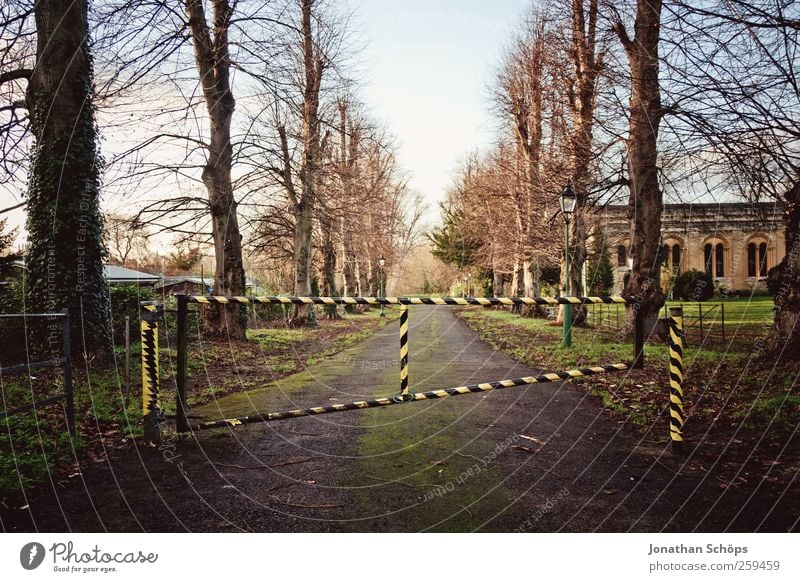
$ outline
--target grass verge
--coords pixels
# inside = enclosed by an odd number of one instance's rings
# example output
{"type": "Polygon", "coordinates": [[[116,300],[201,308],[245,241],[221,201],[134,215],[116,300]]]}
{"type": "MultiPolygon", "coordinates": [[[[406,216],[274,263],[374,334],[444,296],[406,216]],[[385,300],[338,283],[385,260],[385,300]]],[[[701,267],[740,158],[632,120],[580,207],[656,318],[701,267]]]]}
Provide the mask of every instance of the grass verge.
{"type": "MultiPolygon", "coordinates": [[[[776,443],[792,434],[800,422],[800,397],[798,393],[798,371],[796,362],[782,361],[756,347],[766,338],[771,320],[771,301],[759,298],[749,306],[746,299],[726,301],[726,317],[730,313],[734,319],[725,321],[728,327],[725,342],[718,339],[690,343],[684,348],[686,432],[690,439],[708,431],[719,435],[735,433],[757,435],[760,441],[776,443]]],[[[460,317],[494,347],[506,352],[527,365],[546,371],[557,371],[594,364],[614,363],[632,360],[632,345],[622,332],[593,327],[574,328],[572,348],[561,348],[562,328],[542,319],[523,318],[506,310],[467,308],[460,311],[460,317]]],[[[660,343],[648,343],[645,348],[645,369],[579,379],[575,383],[598,395],[609,410],[642,427],[650,427],[659,422],[666,424],[666,408],[668,400],[668,346],[660,343]]]]}

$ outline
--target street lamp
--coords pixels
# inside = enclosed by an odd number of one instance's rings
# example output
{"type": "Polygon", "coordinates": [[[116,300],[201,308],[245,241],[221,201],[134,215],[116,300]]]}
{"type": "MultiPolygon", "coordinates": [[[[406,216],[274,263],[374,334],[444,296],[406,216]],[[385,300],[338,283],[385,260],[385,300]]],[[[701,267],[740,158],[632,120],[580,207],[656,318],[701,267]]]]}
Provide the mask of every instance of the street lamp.
{"type": "MultiPolygon", "coordinates": [[[[384,273],[385,259],[383,255],[379,258],[380,274],[380,290],[381,298],[383,298],[385,293],[384,286],[384,273]]],[[[385,317],[385,312],[384,305],[385,304],[381,303],[380,310],[380,317],[383,318],[385,317]]]]}
{"type": "MultiPolygon", "coordinates": [[[[570,282],[571,276],[570,271],[569,248],[569,225],[570,217],[576,208],[577,198],[569,182],[564,189],[560,196],[560,204],[561,210],[565,217],[565,296],[569,297],[570,293],[570,282]]],[[[562,347],[571,347],[572,343],[572,305],[568,302],[564,307],[563,332],[562,347]]]]}
{"type": "Polygon", "coordinates": [[[466,290],[467,298],[471,297],[470,293],[471,287],[471,274],[467,272],[467,281],[466,290]]]}

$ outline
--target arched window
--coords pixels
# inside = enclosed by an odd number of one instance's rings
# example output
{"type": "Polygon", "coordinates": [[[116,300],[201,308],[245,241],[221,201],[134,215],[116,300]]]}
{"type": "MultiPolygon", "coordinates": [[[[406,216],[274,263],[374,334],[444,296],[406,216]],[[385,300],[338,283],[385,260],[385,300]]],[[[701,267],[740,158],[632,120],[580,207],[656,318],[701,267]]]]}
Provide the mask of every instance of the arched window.
{"type": "Polygon", "coordinates": [[[683,246],[683,240],[673,235],[666,235],[664,238],[664,249],[663,247],[664,264],[670,272],[677,274],[681,274],[681,266],[683,246]]]}
{"type": "Polygon", "coordinates": [[[716,278],[725,277],[727,268],[727,251],[728,245],[724,240],[718,237],[708,238],[703,247],[704,257],[704,264],[705,272],[716,278]]]}
{"type": "Polygon", "coordinates": [[[627,249],[625,245],[621,244],[617,246],[617,267],[627,267],[627,249]]]}
{"type": "Polygon", "coordinates": [[[747,245],[747,277],[754,278],[766,277],[769,267],[769,248],[767,240],[762,236],[754,236],[747,245]]]}
{"type": "Polygon", "coordinates": [[[671,261],[673,270],[677,273],[681,273],[681,251],[682,253],[681,245],[676,243],[672,246],[671,253],[671,261]]]}

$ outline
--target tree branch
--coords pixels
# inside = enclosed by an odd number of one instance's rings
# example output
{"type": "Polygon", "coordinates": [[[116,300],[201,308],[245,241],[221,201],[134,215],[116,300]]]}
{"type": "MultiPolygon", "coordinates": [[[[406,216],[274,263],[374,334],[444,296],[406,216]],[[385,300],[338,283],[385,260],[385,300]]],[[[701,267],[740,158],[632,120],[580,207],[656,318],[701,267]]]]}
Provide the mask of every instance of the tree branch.
{"type": "Polygon", "coordinates": [[[19,208],[26,206],[27,203],[28,202],[24,201],[20,203],[12,206],[1,209],[0,210],[0,214],[4,214],[5,213],[10,212],[19,208]]]}
{"type": "Polygon", "coordinates": [[[31,76],[33,72],[32,69],[15,69],[17,70],[7,71],[0,74],[0,85],[9,82],[16,80],[22,80],[20,79],[30,80],[31,76]]]}

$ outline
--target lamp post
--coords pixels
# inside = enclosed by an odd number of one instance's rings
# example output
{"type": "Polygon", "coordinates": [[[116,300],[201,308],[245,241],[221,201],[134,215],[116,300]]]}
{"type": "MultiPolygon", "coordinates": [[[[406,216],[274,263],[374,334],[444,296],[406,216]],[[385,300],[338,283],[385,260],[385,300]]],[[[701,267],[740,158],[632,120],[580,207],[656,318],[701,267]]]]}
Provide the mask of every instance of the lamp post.
{"type": "MultiPolygon", "coordinates": [[[[571,276],[570,272],[569,233],[569,224],[570,218],[576,207],[577,198],[569,182],[564,189],[560,196],[560,206],[565,218],[565,296],[570,296],[570,282],[571,276]]],[[[564,305],[563,334],[562,347],[571,347],[572,343],[572,305],[568,303],[564,305]]]]}
{"type": "Polygon", "coordinates": [[[471,274],[467,272],[467,279],[466,290],[467,298],[471,297],[470,293],[471,287],[471,274]]]}
{"type": "MultiPolygon", "coordinates": [[[[384,286],[384,273],[385,259],[383,255],[379,258],[380,272],[380,290],[381,298],[383,298],[385,293],[384,286]]],[[[380,310],[380,317],[385,319],[385,312],[384,305],[385,304],[381,303],[380,310]]]]}

